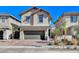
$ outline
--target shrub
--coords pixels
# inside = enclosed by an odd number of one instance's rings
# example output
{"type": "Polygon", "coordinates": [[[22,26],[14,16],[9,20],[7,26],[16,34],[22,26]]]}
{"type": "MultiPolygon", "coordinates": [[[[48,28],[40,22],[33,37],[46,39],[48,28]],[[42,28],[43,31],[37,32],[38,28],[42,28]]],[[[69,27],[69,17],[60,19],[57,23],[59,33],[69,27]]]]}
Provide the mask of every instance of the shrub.
{"type": "Polygon", "coordinates": [[[59,40],[55,40],[54,43],[54,45],[59,45],[61,42],[59,40]]]}

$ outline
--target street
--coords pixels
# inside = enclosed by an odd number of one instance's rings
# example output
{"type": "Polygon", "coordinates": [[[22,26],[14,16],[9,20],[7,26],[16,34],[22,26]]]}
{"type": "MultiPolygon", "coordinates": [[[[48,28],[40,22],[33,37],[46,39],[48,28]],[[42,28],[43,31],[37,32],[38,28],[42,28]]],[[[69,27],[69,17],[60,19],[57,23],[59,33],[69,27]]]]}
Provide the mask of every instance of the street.
{"type": "Polygon", "coordinates": [[[62,48],[57,48],[45,47],[40,47],[28,46],[0,46],[0,53],[79,53],[79,49],[75,49],[77,50],[74,49],[70,49],[62,48]]]}

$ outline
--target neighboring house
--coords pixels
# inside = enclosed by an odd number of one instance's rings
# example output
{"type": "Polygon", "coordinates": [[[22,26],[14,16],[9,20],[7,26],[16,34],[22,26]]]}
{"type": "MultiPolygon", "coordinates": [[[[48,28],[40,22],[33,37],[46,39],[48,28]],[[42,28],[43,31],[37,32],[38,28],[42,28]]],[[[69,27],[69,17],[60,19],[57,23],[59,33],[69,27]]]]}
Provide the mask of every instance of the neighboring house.
{"type": "Polygon", "coordinates": [[[21,26],[20,35],[20,39],[40,39],[44,40],[49,38],[49,34],[50,22],[51,18],[50,14],[46,11],[42,9],[35,7],[34,7],[30,8],[30,9],[25,11],[20,14],[21,18],[21,26]]]}
{"type": "Polygon", "coordinates": [[[20,22],[21,23],[18,19],[11,15],[7,14],[0,14],[0,39],[10,39],[14,39],[14,38],[17,39],[19,38],[19,31],[18,33],[19,27],[17,26],[20,26],[20,22]],[[12,34],[13,36],[13,38],[12,38],[12,34]],[[13,34],[11,33],[15,33],[13,34]],[[14,28],[15,28],[15,29],[14,30],[14,28]],[[17,29],[17,30],[16,31],[16,29],[17,29]],[[16,37],[16,35],[17,35],[17,36],[16,37]]]}
{"type": "Polygon", "coordinates": [[[68,13],[64,13],[55,23],[56,28],[60,28],[61,33],[64,34],[62,29],[61,28],[63,22],[65,22],[66,32],[67,35],[76,35],[79,30],[79,13],[75,12],[66,12],[68,13]]]}

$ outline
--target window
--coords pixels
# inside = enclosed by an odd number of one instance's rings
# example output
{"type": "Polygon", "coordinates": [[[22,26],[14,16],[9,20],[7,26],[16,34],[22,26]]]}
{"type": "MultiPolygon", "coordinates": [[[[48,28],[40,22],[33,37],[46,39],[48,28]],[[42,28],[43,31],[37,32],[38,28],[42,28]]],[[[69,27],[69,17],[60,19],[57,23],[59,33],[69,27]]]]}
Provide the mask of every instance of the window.
{"type": "Polygon", "coordinates": [[[71,22],[75,23],[76,21],[77,23],[77,16],[71,16],[71,22]]]}
{"type": "Polygon", "coordinates": [[[42,23],[43,23],[43,15],[39,15],[39,22],[42,23]]]}
{"type": "Polygon", "coordinates": [[[26,16],[26,22],[29,23],[30,21],[30,16],[26,16]]]}
{"type": "Polygon", "coordinates": [[[0,16],[0,20],[1,18],[2,22],[5,22],[6,19],[8,19],[8,16],[0,16]]]}

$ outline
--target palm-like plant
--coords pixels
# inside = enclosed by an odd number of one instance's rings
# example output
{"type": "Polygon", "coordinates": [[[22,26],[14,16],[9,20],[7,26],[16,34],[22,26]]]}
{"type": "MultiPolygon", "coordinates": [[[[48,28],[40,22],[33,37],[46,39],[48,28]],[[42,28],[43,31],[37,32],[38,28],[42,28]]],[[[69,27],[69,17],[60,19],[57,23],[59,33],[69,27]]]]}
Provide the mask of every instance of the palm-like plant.
{"type": "Polygon", "coordinates": [[[54,33],[57,37],[60,33],[60,29],[58,28],[54,30],[54,33]]]}
{"type": "Polygon", "coordinates": [[[66,22],[64,20],[61,25],[61,28],[64,32],[64,39],[66,39],[67,30],[66,26],[66,22]]]}

